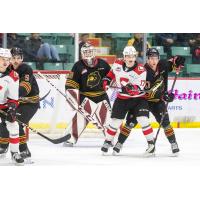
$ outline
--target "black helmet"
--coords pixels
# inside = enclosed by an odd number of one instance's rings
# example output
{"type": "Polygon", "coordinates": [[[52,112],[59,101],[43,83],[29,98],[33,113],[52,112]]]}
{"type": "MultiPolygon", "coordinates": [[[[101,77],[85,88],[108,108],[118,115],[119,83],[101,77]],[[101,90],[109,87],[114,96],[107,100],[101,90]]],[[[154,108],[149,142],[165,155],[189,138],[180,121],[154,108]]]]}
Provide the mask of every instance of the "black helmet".
{"type": "Polygon", "coordinates": [[[148,48],[146,54],[147,57],[157,56],[159,58],[160,55],[158,50],[155,48],[148,48]]]}
{"type": "Polygon", "coordinates": [[[13,47],[10,52],[11,52],[12,56],[20,55],[23,59],[23,53],[22,49],[17,47],[13,47]]]}

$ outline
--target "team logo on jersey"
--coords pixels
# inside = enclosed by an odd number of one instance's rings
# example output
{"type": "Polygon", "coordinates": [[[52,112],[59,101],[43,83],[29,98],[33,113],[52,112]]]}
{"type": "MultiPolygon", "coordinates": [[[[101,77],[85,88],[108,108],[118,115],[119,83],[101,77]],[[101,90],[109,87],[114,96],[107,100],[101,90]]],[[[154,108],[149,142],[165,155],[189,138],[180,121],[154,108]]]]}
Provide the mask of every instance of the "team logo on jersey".
{"type": "Polygon", "coordinates": [[[92,88],[98,85],[99,85],[101,78],[101,77],[98,71],[94,71],[96,72],[93,72],[88,75],[87,84],[88,87],[92,88]]]}
{"type": "Polygon", "coordinates": [[[144,67],[142,66],[138,66],[138,71],[144,71],[144,67]]]}

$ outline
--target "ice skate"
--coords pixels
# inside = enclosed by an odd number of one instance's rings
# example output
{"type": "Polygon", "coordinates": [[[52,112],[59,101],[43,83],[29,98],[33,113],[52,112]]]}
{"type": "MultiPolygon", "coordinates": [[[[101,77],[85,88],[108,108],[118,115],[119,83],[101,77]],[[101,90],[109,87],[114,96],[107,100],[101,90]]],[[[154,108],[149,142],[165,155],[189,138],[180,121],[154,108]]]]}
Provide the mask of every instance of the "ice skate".
{"type": "Polygon", "coordinates": [[[148,157],[155,156],[155,146],[154,141],[148,141],[148,147],[145,152],[144,155],[144,157],[148,157]]]}
{"type": "Polygon", "coordinates": [[[2,159],[6,157],[6,154],[8,150],[8,146],[7,148],[4,148],[0,147],[0,159],[2,159]]]}
{"type": "Polygon", "coordinates": [[[102,154],[105,155],[108,151],[109,148],[112,147],[112,142],[111,141],[105,140],[103,146],[101,148],[102,154]]]}
{"type": "Polygon", "coordinates": [[[179,150],[180,152],[177,142],[173,142],[172,144],[171,142],[171,147],[173,155],[174,156],[178,156],[179,154],[179,150]]]}
{"type": "Polygon", "coordinates": [[[24,160],[18,152],[11,152],[11,154],[12,160],[15,165],[24,165],[24,160]]]}
{"type": "Polygon", "coordinates": [[[20,156],[23,158],[25,163],[28,164],[33,164],[34,163],[31,158],[31,153],[29,149],[27,147],[27,149],[21,152],[20,151],[20,156]]]}
{"type": "Polygon", "coordinates": [[[117,142],[113,148],[113,155],[118,155],[120,152],[123,146],[124,145],[119,142],[117,142]]]}

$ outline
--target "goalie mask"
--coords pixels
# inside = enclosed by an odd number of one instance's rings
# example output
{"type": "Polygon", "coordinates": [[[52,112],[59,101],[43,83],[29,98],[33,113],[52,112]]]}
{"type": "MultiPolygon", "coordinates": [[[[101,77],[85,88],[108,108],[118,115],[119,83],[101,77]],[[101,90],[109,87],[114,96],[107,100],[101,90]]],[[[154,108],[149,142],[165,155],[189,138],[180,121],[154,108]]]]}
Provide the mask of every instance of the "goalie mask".
{"type": "Polygon", "coordinates": [[[81,52],[82,58],[88,65],[88,66],[92,67],[94,66],[95,50],[94,46],[90,45],[92,44],[87,43],[83,45],[81,49],[81,52]]]}
{"type": "Polygon", "coordinates": [[[135,63],[137,55],[138,54],[136,50],[133,46],[126,46],[123,51],[124,62],[125,62],[127,67],[132,67],[135,63]]]}

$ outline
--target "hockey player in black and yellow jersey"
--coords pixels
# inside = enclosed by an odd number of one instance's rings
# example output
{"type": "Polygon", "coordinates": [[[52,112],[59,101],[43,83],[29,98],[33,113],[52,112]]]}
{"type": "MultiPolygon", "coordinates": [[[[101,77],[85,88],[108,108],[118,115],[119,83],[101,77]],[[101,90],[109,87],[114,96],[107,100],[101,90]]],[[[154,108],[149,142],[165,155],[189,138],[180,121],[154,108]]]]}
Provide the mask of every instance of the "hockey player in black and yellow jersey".
{"type": "Polygon", "coordinates": [[[95,50],[93,46],[87,43],[81,48],[82,59],[75,63],[69,76],[66,83],[66,89],[78,89],[80,93],[80,103],[82,102],[85,97],[87,97],[96,103],[97,103],[105,99],[109,102],[108,97],[106,93],[103,88],[102,80],[107,74],[110,70],[110,65],[105,61],[99,58],[95,58],[95,50]]]}
{"type": "MultiPolygon", "coordinates": [[[[9,66],[19,74],[19,105],[17,111],[18,115],[17,117],[18,119],[26,124],[28,124],[31,119],[37,111],[39,107],[39,88],[35,78],[33,74],[33,71],[30,66],[24,63],[23,62],[23,53],[21,49],[15,47],[11,49],[12,58],[11,59],[11,66],[9,66]]],[[[21,156],[25,159],[31,157],[31,154],[28,148],[26,135],[24,131],[24,127],[20,124],[19,125],[19,129],[20,143],[19,148],[21,156]]],[[[6,139],[8,135],[7,132],[3,132],[5,133],[2,133],[2,138],[0,142],[2,148],[8,148],[8,142],[6,142],[6,139]]]]}
{"type": "MultiPolygon", "coordinates": [[[[95,48],[91,44],[87,43],[82,46],[81,51],[82,59],[76,62],[73,67],[70,74],[69,75],[66,82],[66,91],[73,89],[79,91],[80,97],[80,99],[78,99],[80,106],[83,101],[86,98],[97,104],[105,100],[110,106],[108,95],[104,90],[103,87],[102,80],[107,74],[110,70],[110,66],[107,62],[102,59],[96,57],[95,54],[95,48]]],[[[70,130],[73,137],[75,141],[76,144],[78,137],[78,136],[80,131],[72,129],[73,130],[70,130]]],[[[77,116],[75,116],[72,120],[73,125],[72,126],[72,127],[76,127],[78,126],[77,121],[77,116]]]]}
{"type": "MultiPolygon", "coordinates": [[[[148,92],[146,94],[146,99],[148,100],[149,110],[154,116],[157,122],[160,124],[163,113],[165,109],[165,102],[172,102],[174,99],[174,93],[168,93],[168,73],[174,70],[179,70],[184,64],[185,59],[180,56],[176,56],[168,60],[159,60],[159,51],[155,48],[149,48],[146,55],[147,57],[147,62],[144,66],[147,71],[146,88],[148,92]]],[[[132,128],[136,126],[137,121],[134,115],[130,112],[129,112],[126,119],[126,123],[121,127],[121,131],[116,144],[113,149],[115,153],[119,153],[122,146],[125,141],[130,133],[132,128]]],[[[168,113],[166,113],[162,124],[165,134],[168,140],[171,145],[172,153],[177,154],[179,150],[174,131],[170,123],[169,117],[168,113]]]]}

